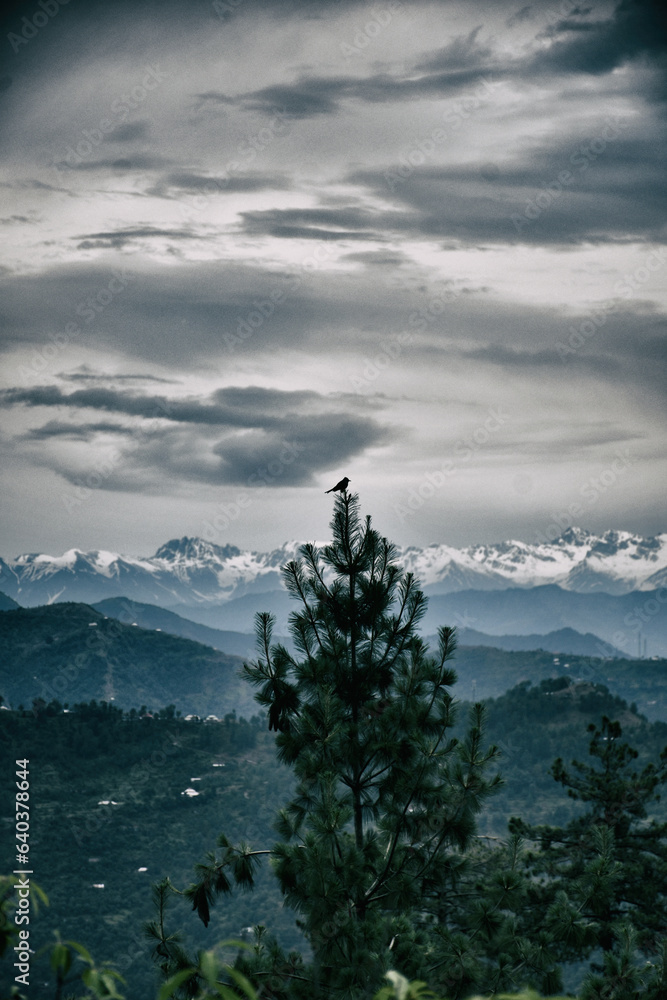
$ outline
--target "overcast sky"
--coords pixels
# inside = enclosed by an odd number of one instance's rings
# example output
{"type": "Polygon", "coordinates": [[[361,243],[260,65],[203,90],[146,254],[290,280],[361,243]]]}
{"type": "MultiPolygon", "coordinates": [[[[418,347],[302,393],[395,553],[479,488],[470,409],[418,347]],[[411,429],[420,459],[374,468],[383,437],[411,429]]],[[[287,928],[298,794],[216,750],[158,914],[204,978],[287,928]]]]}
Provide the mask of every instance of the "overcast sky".
{"type": "Polygon", "coordinates": [[[347,474],[378,529],[400,545],[538,539],[572,523],[596,531],[612,527],[649,534],[664,530],[667,259],[665,160],[667,16],[658,0],[519,2],[330,2],[326,0],[100,3],[36,1],[19,4],[4,20],[0,115],[3,518],[0,555],[94,547],[148,555],[169,538],[189,534],[260,550],[293,538],[326,540],[333,500],[323,492],[347,474]]]}

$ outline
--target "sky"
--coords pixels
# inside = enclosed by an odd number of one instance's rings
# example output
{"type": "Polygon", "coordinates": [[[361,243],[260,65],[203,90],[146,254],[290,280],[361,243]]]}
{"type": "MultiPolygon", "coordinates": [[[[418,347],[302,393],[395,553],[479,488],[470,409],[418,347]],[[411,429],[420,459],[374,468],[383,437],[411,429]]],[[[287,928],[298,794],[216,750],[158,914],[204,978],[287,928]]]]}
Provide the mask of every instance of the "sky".
{"type": "Polygon", "coordinates": [[[150,556],[168,538],[192,535],[262,551],[290,539],[327,540],[334,484],[345,475],[379,531],[401,546],[551,539],[573,524],[597,533],[612,528],[650,535],[664,530],[667,244],[664,141],[667,121],[667,11],[658,0],[423,2],[331,0],[100,3],[29,0],[8,11],[0,35],[0,247],[2,556],[83,548],[150,556]]]}

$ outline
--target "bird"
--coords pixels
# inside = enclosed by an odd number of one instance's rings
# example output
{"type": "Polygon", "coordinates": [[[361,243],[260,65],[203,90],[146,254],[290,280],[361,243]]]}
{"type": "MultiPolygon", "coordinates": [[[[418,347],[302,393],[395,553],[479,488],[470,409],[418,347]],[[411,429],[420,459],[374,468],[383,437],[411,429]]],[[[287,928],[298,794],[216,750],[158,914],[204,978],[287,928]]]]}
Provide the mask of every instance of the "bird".
{"type": "Polygon", "coordinates": [[[329,490],[325,491],[325,493],[335,492],[336,491],[345,492],[350,481],[348,477],[345,477],[337,483],[334,487],[329,490]]]}

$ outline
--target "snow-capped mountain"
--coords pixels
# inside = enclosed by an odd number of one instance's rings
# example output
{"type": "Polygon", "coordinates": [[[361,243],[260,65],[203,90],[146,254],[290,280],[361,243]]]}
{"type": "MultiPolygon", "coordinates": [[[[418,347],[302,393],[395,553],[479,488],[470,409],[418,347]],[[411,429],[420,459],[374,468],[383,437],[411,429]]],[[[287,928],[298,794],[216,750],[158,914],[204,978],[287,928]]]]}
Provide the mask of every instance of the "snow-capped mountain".
{"type": "MultiPolygon", "coordinates": [[[[204,606],[280,588],[280,567],[298,554],[299,542],[290,542],[269,553],[245,551],[231,545],[219,546],[199,538],[186,537],[169,541],[149,557],[132,557],[101,550],[85,552],[73,548],[61,556],[28,554],[0,562],[0,590],[26,607],[66,600],[90,602],[121,595],[143,602],[165,606],[204,606]]],[[[556,584],[566,590],[588,593],[597,591],[614,595],[659,589],[667,584],[667,533],[646,538],[618,530],[599,535],[573,527],[551,542],[532,544],[514,540],[491,545],[474,545],[460,550],[440,543],[424,548],[410,547],[398,550],[398,561],[416,576],[428,594],[444,594],[468,589],[498,590],[556,584]]]]}
{"type": "Polygon", "coordinates": [[[422,549],[407,548],[402,553],[402,564],[415,574],[432,593],[444,593],[466,589],[502,589],[556,584],[565,589],[580,592],[598,591],[613,594],[623,594],[635,590],[649,590],[661,588],[667,581],[667,533],[645,538],[627,532],[610,530],[600,536],[578,528],[569,528],[555,541],[533,544],[514,540],[488,545],[476,545],[457,550],[444,545],[435,545],[422,549]]]}

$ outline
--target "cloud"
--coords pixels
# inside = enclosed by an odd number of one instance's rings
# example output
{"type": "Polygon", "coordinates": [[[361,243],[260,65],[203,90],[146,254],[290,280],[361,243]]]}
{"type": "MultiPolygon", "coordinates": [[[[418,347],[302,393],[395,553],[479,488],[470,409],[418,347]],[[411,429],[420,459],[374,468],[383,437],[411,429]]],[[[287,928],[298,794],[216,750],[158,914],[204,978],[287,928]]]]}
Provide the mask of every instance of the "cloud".
{"type": "Polygon", "coordinates": [[[620,0],[611,17],[591,22],[583,21],[591,8],[573,12],[544,31],[544,36],[552,40],[549,48],[536,55],[528,66],[528,72],[584,73],[598,75],[608,73],[632,59],[645,54],[663,64],[667,48],[667,13],[663,5],[655,0],[620,0]]]}
{"type": "Polygon", "coordinates": [[[104,134],[104,141],[120,143],[141,141],[148,138],[151,126],[151,122],[147,120],[141,120],[118,125],[112,132],[104,134]]]}
{"type": "MultiPolygon", "coordinates": [[[[406,322],[411,307],[399,289],[386,289],[378,297],[373,277],[348,273],[333,284],[327,270],[307,269],[299,260],[291,270],[238,265],[228,261],[180,263],[178,268],[125,260],[119,271],[117,258],[110,255],[106,259],[46,269],[39,274],[9,275],[1,279],[0,344],[6,349],[34,345],[41,349],[51,335],[62,334],[73,323],[76,334],[67,336],[68,346],[57,364],[61,369],[72,354],[84,349],[126,358],[126,367],[139,357],[143,368],[156,362],[179,373],[204,367],[215,372],[244,357],[268,358],[283,350],[308,350],[314,357],[331,356],[331,331],[336,330],[337,344],[353,351],[363,348],[358,332],[363,329],[373,338],[406,322]],[[124,286],[110,298],[108,288],[115,275],[124,286]]],[[[114,239],[111,230],[105,238],[114,239]]]]}
{"type": "Polygon", "coordinates": [[[57,420],[49,421],[40,427],[31,429],[24,434],[18,436],[18,440],[33,441],[47,441],[55,438],[75,440],[90,442],[99,434],[132,435],[132,429],[121,424],[109,422],[96,422],[75,424],[57,420]]]}
{"type": "Polygon", "coordinates": [[[91,160],[84,158],[75,153],[52,163],[52,167],[65,179],[69,172],[112,172],[116,174],[122,174],[134,171],[157,171],[173,164],[173,159],[159,154],[143,153],[134,153],[131,157],[101,158],[91,160]]]}
{"type": "Polygon", "coordinates": [[[516,25],[532,20],[535,15],[535,9],[533,5],[526,5],[517,11],[507,19],[505,23],[508,28],[512,28],[516,25]]]}
{"type": "Polygon", "coordinates": [[[508,163],[481,166],[475,163],[448,166],[424,163],[424,154],[415,166],[405,159],[381,169],[355,171],[347,178],[353,184],[365,184],[374,196],[393,201],[397,210],[376,213],[373,223],[377,229],[401,230],[417,236],[449,238],[476,245],[482,242],[514,244],[556,245],[597,244],[644,240],[663,242],[666,237],[663,221],[667,204],[667,195],[657,179],[661,168],[657,143],[634,132],[633,123],[625,117],[596,117],[542,146],[520,149],[508,163]]]}
{"type": "Polygon", "coordinates": [[[266,235],[287,239],[318,239],[335,240],[382,239],[381,228],[387,228],[392,218],[388,213],[374,212],[357,207],[339,207],[334,208],[300,209],[272,209],[264,211],[250,211],[241,213],[244,231],[252,235],[266,235]]]}
{"type": "Polygon", "coordinates": [[[345,101],[356,101],[368,104],[380,104],[441,98],[460,93],[481,84],[483,74],[498,80],[511,72],[510,66],[496,57],[491,49],[479,40],[480,26],[464,35],[457,36],[426,57],[418,59],[406,68],[367,75],[302,75],[292,82],[278,83],[236,95],[220,91],[207,91],[197,95],[200,101],[269,114],[278,113],[295,120],[337,115],[345,101]]]}
{"type": "Polygon", "coordinates": [[[146,373],[118,374],[110,374],[93,372],[85,365],[81,365],[77,371],[68,373],[62,372],[58,374],[58,378],[67,381],[78,381],[93,382],[97,381],[110,382],[154,382],[166,384],[175,384],[177,380],[165,378],[146,373]]]}
{"type": "Polygon", "coordinates": [[[110,232],[100,232],[76,236],[71,239],[82,240],[77,245],[77,249],[122,249],[128,245],[143,239],[164,238],[175,240],[201,239],[203,235],[184,229],[161,229],[149,226],[131,228],[110,232]]]}
{"type": "Polygon", "coordinates": [[[409,262],[409,257],[400,251],[385,249],[377,250],[363,251],[345,254],[342,260],[363,264],[365,267],[392,268],[398,267],[409,262]]]}
{"type": "Polygon", "coordinates": [[[222,194],[244,193],[269,190],[290,190],[293,186],[292,180],[282,173],[247,172],[234,175],[209,175],[183,169],[171,171],[163,175],[146,193],[161,197],[177,197],[184,193],[213,195],[222,194]]]}
{"type": "Polygon", "coordinates": [[[23,215],[15,214],[4,218],[0,218],[0,225],[4,225],[9,226],[25,224],[33,225],[37,222],[36,218],[23,215]]]}
{"type": "MultiPolygon", "coordinates": [[[[537,39],[548,39],[551,44],[532,55],[510,58],[480,40],[481,26],[450,40],[438,50],[416,61],[405,70],[370,74],[366,76],[323,76],[303,74],[291,83],[277,83],[234,96],[221,91],[208,91],[198,95],[200,100],[270,114],[278,111],[295,120],[336,115],[344,102],[352,100],[370,104],[439,99],[479,86],[485,76],[497,83],[504,79],[528,79],[546,74],[604,74],[629,61],[645,55],[662,65],[667,48],[666,14],[654,0],[621,0],[610,17],[592,21],[587,19],[590,9],[573,7],[567,16],[543,29],[537,39]]],[[[509,19],[508,27],[533,19],[532,7],[524,7],[509,19]]]]}
{"type": "Polygon", "coordinates": [[[350,460],[369,448],[385,445],[399,432],[380,425],[376,420],[350,409],[367,410],[366,402],[350,396],[344,409],[339,401],[308,391],[289,392],[253,386],[221,388],[205,399],[178,400],[100,388],[81,389],[65,394],[56,386],[5,389],[0,395],[1,406],[58,407],[63,409],[107,411],[153,421],[147,426],[143,423],[130,427],[107,421],[67,422],[55,419],[18,437],[21,441],[50,443],[47,452],[32,453],[32,460],[53,469],[70,482],[79,482],[82,467],[96,465],[94,446],[85,459],[53,451],[54,442],[65,440],[93,445],[98,435],[122,435],[128,443],[120,445],[102,484],[104,489],[145,491],[157,487],[168,491],[173,478],[177,489],[184,482],[198,482],[213,485],[258,485],[263,470],[269,485],[313,485],[317,473],[350,460]]]}

